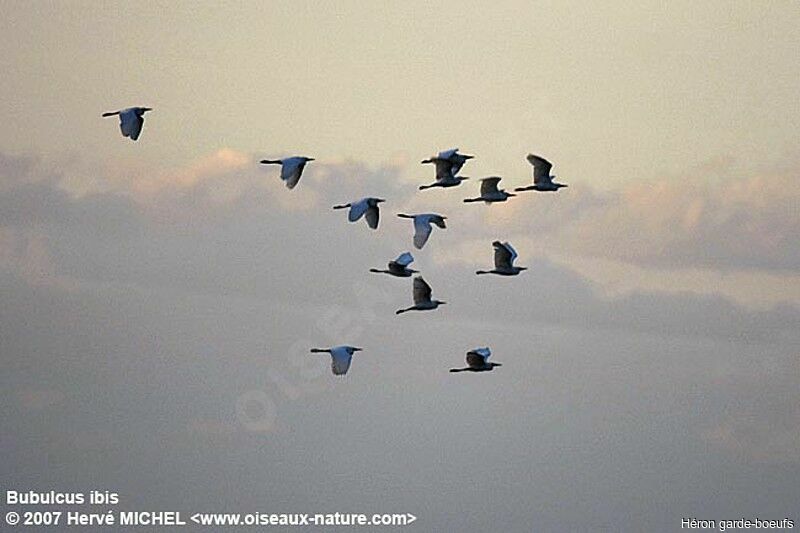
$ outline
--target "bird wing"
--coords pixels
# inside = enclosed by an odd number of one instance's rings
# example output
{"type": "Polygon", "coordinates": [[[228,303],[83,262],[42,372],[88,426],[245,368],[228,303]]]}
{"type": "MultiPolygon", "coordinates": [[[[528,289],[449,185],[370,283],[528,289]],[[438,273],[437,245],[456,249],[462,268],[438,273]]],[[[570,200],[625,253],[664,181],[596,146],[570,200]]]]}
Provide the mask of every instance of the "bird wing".
{"type": "Polygon", "coordinates": [[[293,189],[299,181],[306,163],[305,159],[301,157],[290,157],[292,158],[282,159],[281,178],[289,189],[293,189]]]}
{"type": "Polygon", "coordinates": [[[435,179],[438,181],[447,181],[451,179],[455,173],[453,170],[453,162],[449,159],[437,158],[432,159],[436,169],[435,179]]]}
{"type": "Polygon", "coordinates": [[[494,250],[494,264],[497,269],[510,268],[516,253],[506,247],[507,243],[501,243],[498,241],[493,242],[494,250]]]}
{"type": "Polygon", "coordinates": [[[368,209],[369,207],[368,202],[368,198],[364,198],[352,204],[349,211],[348,218],[349,222],[354,222],[361,218],[368,209]]]}
{"type": "Polygon", "coordinates": [[[481,349],[475,349],[467,352],[466,357],[466,361],[469,367],[474,368],[481,368],[485,366],[486,362],[486,358],[483,354],[481,349]]]}
{"type": "Polygon", "coordinates": [[[437,154],[437,158],[442,159],[450,159],[455,155],[456,155],[459,149],[460,148],[454,148],[448,150],[440,151],[438,155],[437,154]]]}
{"type": "Polygon", "coordinates": [[[453,176],[457,175],[461,169],[468,160],[469,159],[459,154],[454,154],[450,159],[452,163],[451,171],[453,176]]]}
{"type": "Polygon", "coordinates": [[[488,359],[491,354],[491,350],[487,347],[483,347],[481,348],[476,348],[474,351],[483,357],[485,362],[488,359]]]}
{"type": "Polygon", "coordinates": [[[390,273],[397,275],[403,275],[405,271],[405,266],[400,264],[395,261],[388,261],[388,269],[390,273]]]}
{"type": "Polygon", "coordinates": [[[527,157],[528,162],[533,166],[533,176],[534,184],[548,184],[552,182],[550,175],[552,164],[543,158],[530,153],[527,157]]]}
{"type": "Polygon", "coordinates": [[[342,375],[346,374],[350,366],[352,359],[352,353],[346,349],[346,347],[341,346],[331,349],[331,356],[332,360],[331,364],[333,375],[342,375]]]}
{"type": "Polygon", "coordinates": [[[408,252],[403,252],[395,261],[396,263],[402,266],[406,267],[414,261],[412,254],[408,252]]]}
{"type": "Polygon", "coordinates": [[[140,135],[144,121],[143,117],[136,114],[135,110],[131,109],[127,109],[120,112],[119,116],[120,118],[120,128],[123,136],[128,137],[135,141],[140,135]]]}
{"type": "Polygon", "coordinates": [[[506,242],[502,245],[511,253],[511,257],[510,261],[513,265],[513,263],[518,256],[517,252],[509,242],[506,242]]]}
{"type": "Polygon", "coordinates": [[[369,207],[366,212],[366,219],[368,226],[372,229],[377,229],[379,222],[380,214],[378,205],[374,205],[369,207]]]}
{"type": "Polygon", "coordinates": [[[501,179],[500,177],[488,177],[481,180],[481,196],[498,192],[498,184],[501,179]]]}
{"type": "Polygon", "coordinates": [[[418,216],[414,218],[414,226],[415,230],[414,237],[414,244],[417,249],[422,249],[431,234],[432,229],[430,223],[430,219],[427,217],[418,216]]]}
{"type": "Polygon", "coordinates": [[[415,305],[422,303],[429,302],[431,299],[432,291],[431,287],[427,284],[421,276],[417,276],[419,277],[414,278],[413,287],[413,298],[415,305]]]}

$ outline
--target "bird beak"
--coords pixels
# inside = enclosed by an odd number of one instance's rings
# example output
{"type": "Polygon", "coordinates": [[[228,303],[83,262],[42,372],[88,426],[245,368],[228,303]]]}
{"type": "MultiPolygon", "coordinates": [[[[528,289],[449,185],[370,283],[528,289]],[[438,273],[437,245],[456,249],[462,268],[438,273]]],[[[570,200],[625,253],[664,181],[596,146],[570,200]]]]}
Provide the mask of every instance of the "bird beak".
{"type": "Polygon", "coordinates": [[[476,156],[470,155],[463,155],[463,157],[467,159],[471,159],[475,157],[476,156]]]}
{"type": "Polygon", "coordinates": [[[145,107],[144,109],[143,107],[143,112],[146,112],[151,111],[154,109],[145,107]]]}
{"type": "Polygon", "coordinates": [[[444,301],[440,301],[439,304],[441,305],[446,304],[448,303],[444,301]]]}
{"type": "Polygon", "coordinates": [[[378,198],[377,200],[376,198],[376,202],[381,203],[379,202],[384,202],[387,200],[378,198]]]}
{"type": "Polygon", "coordinates": [[[363,349],[362,348],[354,347],[353,349],[354,353],[356,351],[363,351],[363,349]]]}

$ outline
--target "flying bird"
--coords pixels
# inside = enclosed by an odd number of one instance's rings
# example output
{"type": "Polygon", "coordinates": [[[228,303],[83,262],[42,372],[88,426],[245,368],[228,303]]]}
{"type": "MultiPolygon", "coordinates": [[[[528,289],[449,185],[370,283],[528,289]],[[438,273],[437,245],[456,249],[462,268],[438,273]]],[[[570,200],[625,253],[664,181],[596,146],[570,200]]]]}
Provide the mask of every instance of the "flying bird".
{"type": "Polygon", "coordinates": [[[458,147],[450,150],[440,152],[438,155],[422,161],[421,164],[434,164],[436,170],[434,183],[420,186],[418,190],[423,190],[434,187],[442,187],[444,188],[457,186],[463,181],[470,178],[457,175],[464,164],[475,156],[458,153],[458,147]]]}
{"type": "Polygon", "coordinates": [[[566,184],[558,183],[553,181],[556,175],[550,175],[552,164],[544,158],[530,153],[527,157],[528,162],[533,166],[533,185],[515,188],[515,191],[520,192],[533,190],[543,192],[553,192],[559,190],[557,189],[569,186],[566,184]]]}
{"type": "Polygon", "coordinates": [[[292,189],[296,186],[300,179],[306,164],[315,159],[303,156],[297,156],[276,160],[271,160],[265,159],[260,161],[261,164],[277,164],[281,165],[281,178],[285,183],[287,188],[292,189]]]}
{"type": "Polygon", "coordinates": [[[350,366],[353,354],[358,351],[363,351],[362,348],[344,345],[330,348],[313,348],[309,351],[312,353],[329,353],[331,356],[331,363],[332,373],[335,375],[344,375],[347,373],[350,366]]]}
{"type": "Polygon", "coordinates": [[[416,276],[413,281],[413,297],[414,305],[404,309],[400,309],[396,311],[398,315],[408,311],[414,310],[419,311],[433,310],[442,304],[447,304],[443,301],[435,300],[431,300],[432,291],[431,287],[427,284],[421,276],[416,276]]]}
{"type": "Polygon", "coordinates": [[[489,362],[488,360],[491,354],[491,350],[487,347],[483,348],[476,348],[467,352],[466,357],[467,367],[463,368],[451,368],[449,372],[465,372],[463,371],[477,372],[492,371],[496,367],[503,365],[500,363],[489,362]]]}
{"type": "Polygon", "coordinates": [[[383,273],[398,277],[409,277],[414,273],[419,272],[408,267],[414,260],[413,256],[408,252],[404,252],[398,256],[395,260],[388,263],[388,270],[370,269],[370,272],[377,273],[383,273]]]}
{"type": "Polygon", "coordinates": [[[379,222],[379,208],[378,204],[386,200],[372,197],[366,197],[356,202],[333,206],[333,209],[344,209],[349,208],[348,220],[353,223],[364,216],[368,225],[371,229],[377,229],[379,222]]]}
{"type": "Polygon", "coordinates": [[[500,177],[489,177],[481,179],[481,184],[480,197],[464,199],[465,203],[482,201],[488,204],[499,202],[505,202],[510,197],[516,196],[515,194],[506,192],[507,191],[498,188],[498,184],[502,178],[500,177]]]}
{"type": "Polygon", "coordinates": [[[494,248],[494,261],[495,269],[487,271],[478,270],[475,274],[496,274],[506,276],[514,276],[527,269],[527,267],[520,267],[512,265],[518,256],[517,253],[510,243],[506,242],[495,241],[491,244],[494,248]]]}
{"type": "Polygon", "coordinates": [[[431,224],[434,224],[442,229],[446,228],[445,221],[447,217],[438,214],[430,213],[425,214],[417,214],[415,215],[401,214],[396,215],[399,217],[413,219],[415,233],[413,238],[414,244],[417,249],[422,249],[431,234],[432,229],[431,224]]]}
{"type": "Polygon", "coordinates": [[[120,121],[120,129],[123,136],[135,141],[139,138],[144,124],[144,113],[152,110],[152,108],[142,107],[132,107],[117,111],[103,113],[101,117],[109,117],[119,115],[120,121]]]}

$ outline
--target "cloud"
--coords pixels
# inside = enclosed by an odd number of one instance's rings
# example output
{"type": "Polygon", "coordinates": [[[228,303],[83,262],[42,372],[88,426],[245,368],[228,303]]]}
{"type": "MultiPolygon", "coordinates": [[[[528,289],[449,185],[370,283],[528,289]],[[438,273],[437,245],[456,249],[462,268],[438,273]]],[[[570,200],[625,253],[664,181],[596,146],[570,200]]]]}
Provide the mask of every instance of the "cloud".
{"type": "Polygon", "coordinates": [[[748,269],[788,272],[800,270],[800,248],[793,244],[800,231],[800,187],[799,172],[795,170],[728,179],[693,176],[627,183],[617,190],[602,192],[586,190],[579,183],[559,195],[558,205],[548,198],[514,202],[514,209],[507,216],[524,217],[533,202],[537,213],[523,229],[531,236],[542,235],[546,247],[577,255],[595,256],[652,268],[711,268],[724,271],[748,269]]]}
{"type": "Polygon", "coordinates": [[[759,364],[755,369],[738,364],[728,371],[729,378],[717,384],[716,394],[726,397],[726,402],[718,414],[710,420],[703,437],[709,444],[745,460],[770,463],[800,462],[800,405],[795,401],[790,400],[791,392],[796,385],[794,376],[800,371],[800,351],[789,352],[780,354],[758,354],[759,364]]]}
{"type": "MultiPolygon", "coordinates": [[[[281,279],[282,295],[307,286],[296,273],[307,271],[308,253],[285,253],[286,238],[292,238],[294,250],[312,250],[323,276],[325,261],[335,260],[343,271],[359,271],[366,262],[378,267],[410,245],[410,225],[392,216],[399,211],[439,211],[450,215],[450,226],[432,237],[439,245],[418,254],[422,262],[428,254],[440,268],[465,265],[472,269],[491,263],[490,241],[499,238],[516,244],[523,265],[539,258],[558,263],[590,282],[591,290],[615,298],[643,293],[688,291],[709,296],[723,295],[745,305],[766,308],[784,301],[798,302],[800,294],[784,288],[797,278],[797,247],[788,242],[800,223],[792,207],[800,197],[800,188],[783,168],[775,178],[742,178],[727,180],[667,180],[629,184],[619,189],[601,192],[577,183],[558,194],[528,194],[500,206],[466,206],[461,203],[462,190],[417,192],[418,169],[407,173],[402,160],[377,168],[352,160],[310,163],[298,188],[289,192],[278,178],[277,168],[260,166],[254,156],[227,147],[174,169],[107,168],[102,187],[93,187],[96,175],[73,190],[77,180],[66,180],[36,158],[0,156],[0,264],[35,282],[125,282],[167,284],[250,292],[259,287],[276,287],[271,278],[281,279]],[[350,225],[328,207],[367,195],[386,196],[380,232],[364,231],[360,224],[350,225]],[[362,257],[336,253],[354,239],[362,240],[362,257]]],[[[344,297],[353,297],[350,288],[335,288],[344,297]]]]}

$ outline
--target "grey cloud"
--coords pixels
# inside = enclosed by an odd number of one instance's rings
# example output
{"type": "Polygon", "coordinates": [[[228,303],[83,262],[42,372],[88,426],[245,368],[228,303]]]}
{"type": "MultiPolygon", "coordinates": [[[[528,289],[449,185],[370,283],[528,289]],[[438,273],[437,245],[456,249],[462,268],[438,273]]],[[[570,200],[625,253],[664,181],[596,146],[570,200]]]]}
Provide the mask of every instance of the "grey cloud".
{"type": "MultiPolygon", "coordinates": [[[[408,186],[396,168],[321,167],[292,192],[270,174],[227,156],[184,179],[161,181],[76,197],[62,192],[57,182],[19,184],[0,192],[4,230],[41,239],[55,275],[80,281],[73,288],[31,283],[20,269],[0,269],[0,348],[5,364],[2,376],[3,478],[18,486],[96,486],[99,480],[134,507],[250,511],[264,508],[318,511],[411,512],[421,517],[420,530],[527,530],[534,523],[543,531],[585,528],[587,523],[622,530],[672,530],[675,517],[698,508],[708,513],[786,513],[794,510],[797,463],[794,395],[798,310],[789,305],[762,312],[745,310],[725,300],[688,294],[636,293],[622,299],[605,299],[580,275],[544,259],[525,258],[530,270],[516,279],[477,279],[470,264],[437,261],[436,252],[475,237],[463,229],[472,214],[454,213],[455,223],[415,256],[437,296],[451,303],[435,313],[396,317],[392,312],[411,298],[408,282],[367,273],[410,245],[410,227],[387,215],[379,233],[347,221],[327,205],[358,193],[356,172],[380,194],[399,196],[408,186]],[[503,367],[488,375],[455,379],[446,369],[462,364],[465,350],[488,343],[503,367]],[[345,380],[332,380],[328,361],[306,349],[341,342],[364,345],[345,380]],[[243,399],[266,398],[266,405],[245,405],[245,418],[275,416],[259,430],[242,419],[243,399]],[[315,201],[296,209],[280,201],[308,191],[315,201]],[[219,196],[215,187],[233,182],[235,194],[219,196]],[[620,527],[619,516],[633,517],[620,527]]],[[[594,206],[603,200],[591,194],[580,201],[594,206]]]]}

